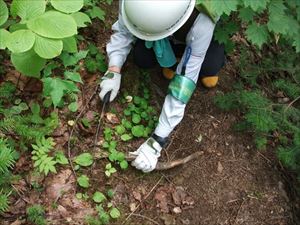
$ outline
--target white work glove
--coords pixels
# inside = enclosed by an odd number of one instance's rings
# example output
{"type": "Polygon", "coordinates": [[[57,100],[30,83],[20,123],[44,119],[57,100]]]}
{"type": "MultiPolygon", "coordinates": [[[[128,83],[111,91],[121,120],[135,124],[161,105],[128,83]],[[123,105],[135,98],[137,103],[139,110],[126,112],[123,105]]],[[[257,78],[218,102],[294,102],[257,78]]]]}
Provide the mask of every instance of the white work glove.
{"type": "Polygon", "coordinates": [[[107,71],[104,76],[101,80],[100,87],[101,90],[99,95],[101,99],[102,100],[103,100],[105,95],[109,92],[111,91],[110,100],[111,103],[116,97],[120,88],[121,80],[121,74],[115,72],[107,71]]]}
{"type": "Polygon", "coordinates": [[[161,153],[162,148],[158,142],[156,141],[151,137],[145,141],[139,148],[138,150],[134,152],[130,152],[131,155],[136,156],[136,159],[130,164],[145,173],[150,172],[156,168],[156,165],[160,156],[160,151],[161,153]]]}

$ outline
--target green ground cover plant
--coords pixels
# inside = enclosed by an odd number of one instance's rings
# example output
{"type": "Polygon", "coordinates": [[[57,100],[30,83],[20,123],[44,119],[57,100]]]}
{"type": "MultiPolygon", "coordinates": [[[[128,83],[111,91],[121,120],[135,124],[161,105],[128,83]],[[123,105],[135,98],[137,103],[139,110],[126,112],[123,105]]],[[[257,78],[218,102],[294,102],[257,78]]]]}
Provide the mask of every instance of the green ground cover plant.
{"type": "Polygon", "coordinates": [[[268,56],[263,54],[264,60],[254,63],[255,59],[253,53],[246,48],[241,50],[241,58],[239,68],[239,74],[238,81],[231,92],[218,95],[215,99],[217,106],[226,111],[233,110],[242,113],[241,122],[237,124],[235,128],[240,131],[253,133],[254,141],[258,149],[263,150],[269,147],[275,147],[276,154],[283,164],[294,171],[300,176],[300,134],[300,110],[298,101],[300,98],[300,80],[299,55],[292,55],[293,49],[286,46],[275,53],[268,56]]]}

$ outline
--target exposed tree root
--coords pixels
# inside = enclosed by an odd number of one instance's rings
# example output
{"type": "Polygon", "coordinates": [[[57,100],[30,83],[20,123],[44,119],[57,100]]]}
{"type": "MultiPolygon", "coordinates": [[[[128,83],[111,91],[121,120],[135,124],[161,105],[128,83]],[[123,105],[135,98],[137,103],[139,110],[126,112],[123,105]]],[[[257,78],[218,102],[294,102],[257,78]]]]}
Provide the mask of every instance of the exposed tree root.
{"type": "MultiPolygon", "coordinates": [[[[204,154],[203,150],[202,151],[196,152],[184,158],[168,162],[158,162],[156,168],[156,170],[166,170],[182,165],[187,163],[191,161],[204,154]]],[[[108,158],[108,153],[104,152],[106,153],[102,153],[99,155],[95,155],[95,158],[99,159],[108,158]]],[[[125,157],[127,161],[133,161],[136,157],[129,154],[127,154],[126,157],[125,157]]]]}

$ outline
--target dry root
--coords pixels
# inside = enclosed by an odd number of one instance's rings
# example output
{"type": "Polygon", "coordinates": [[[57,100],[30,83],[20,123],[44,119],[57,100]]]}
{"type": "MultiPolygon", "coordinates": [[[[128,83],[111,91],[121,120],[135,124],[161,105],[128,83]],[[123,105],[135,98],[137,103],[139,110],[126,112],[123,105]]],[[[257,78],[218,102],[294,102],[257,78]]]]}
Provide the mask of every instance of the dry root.
{"type": "MultiPolygon", "coordinates": [[[[156,168],[156,170],[166,170],[182,165],[187,163],[195,159],[200,156],[205,152],[202,151],[198,151],[200,152],[196,152],[184,158],[168,162],[158,162],[156,168]]],[[[108,154],[106,153],[102,153],[101,155],[95,156],[97,159],[108,158],[108,154]]],[[[125,157],[127,161],[133,161],[135,158],[136,157],[128,154],[127,153],[126,157],[125,157]]]]}

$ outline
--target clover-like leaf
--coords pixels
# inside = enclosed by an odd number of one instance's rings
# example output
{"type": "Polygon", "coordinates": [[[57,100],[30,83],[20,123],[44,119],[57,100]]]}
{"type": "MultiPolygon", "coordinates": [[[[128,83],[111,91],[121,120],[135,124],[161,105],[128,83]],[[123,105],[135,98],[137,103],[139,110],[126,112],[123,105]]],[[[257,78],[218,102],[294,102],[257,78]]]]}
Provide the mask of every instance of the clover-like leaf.
{"type": "Polygon", "coordinates": [[[81,176],[77,178],[77,181],[79,185],[80,186],[84,188],[88,188],[90,184],[89,183],[89,178],[85,175],[81,175],[81,176]]]}
{"type": "Polygon", "coordinates": [[[102,203],[105,199],[106,201],[106,198],[104,194],[100,192],[99,193],[98,191],[94,193],[93,197],[93,201],[96,203],[102,203]]]}
{"type": "Polygon", "coordinates": [[[81,166],[85,166],[85,167],[89,166],[93,164],[93,156],[89,153],[82,153],[82,154],[76,157],[75,159],[75,163],[81,166]]]}

